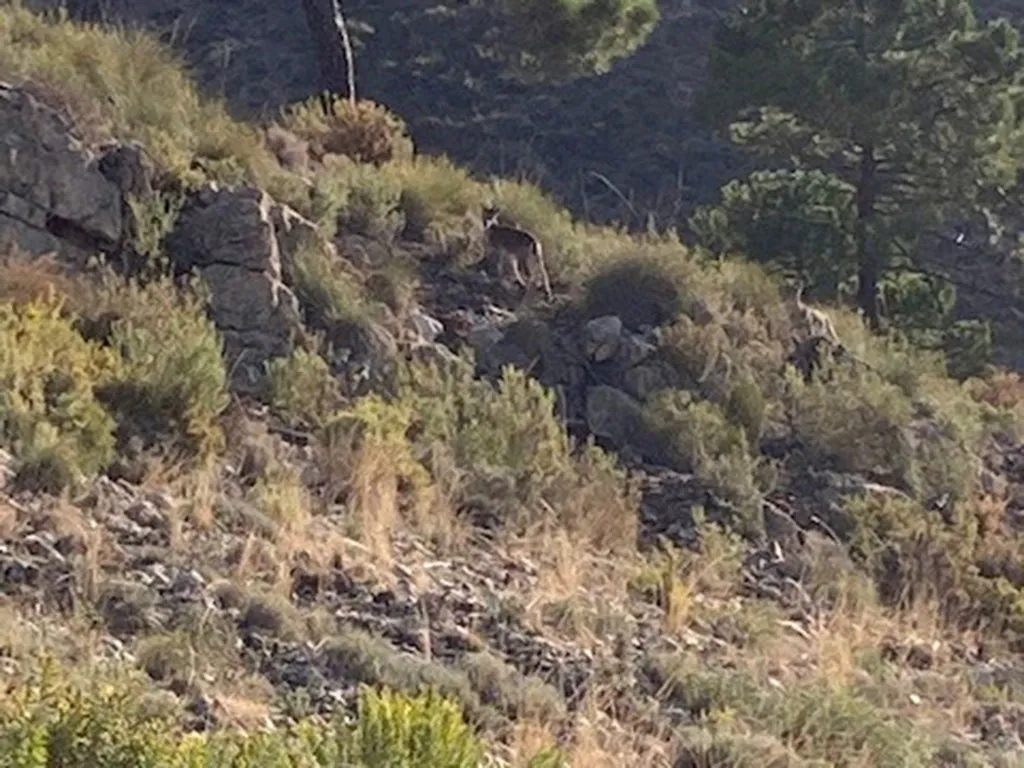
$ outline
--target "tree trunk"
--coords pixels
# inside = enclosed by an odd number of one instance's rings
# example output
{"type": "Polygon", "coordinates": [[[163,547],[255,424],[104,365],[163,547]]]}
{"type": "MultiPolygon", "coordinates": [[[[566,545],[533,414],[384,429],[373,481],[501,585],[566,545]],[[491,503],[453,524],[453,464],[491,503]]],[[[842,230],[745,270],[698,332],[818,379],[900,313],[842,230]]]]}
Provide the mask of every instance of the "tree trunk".
{"type": "Polygon", "coordinates": [[[855,234],[856,256],[858,267],[858,284],[857,301],[872,331],[878,331],[881,325],[878,300],[879,290],[879,282],[883,266],[880,262],[879,255],[875,244],[869,243],[871,221],[875,214],[877,161],[872,143],[868,143],[863,146],[858,176],[856,184],[856,211],[855,234]]]}
{"type": "MultiPolygon", "coordinates": [[[[354,58],[345,20],[342,13],[339,0],[302,0],[303,9],[315,48],[321,74],[320,91],[331,94],[346,93],[351,103],[356,102],[354,58]]],[[[330,113],[330,96],[325,100],[325,107],[330,113]]]]}

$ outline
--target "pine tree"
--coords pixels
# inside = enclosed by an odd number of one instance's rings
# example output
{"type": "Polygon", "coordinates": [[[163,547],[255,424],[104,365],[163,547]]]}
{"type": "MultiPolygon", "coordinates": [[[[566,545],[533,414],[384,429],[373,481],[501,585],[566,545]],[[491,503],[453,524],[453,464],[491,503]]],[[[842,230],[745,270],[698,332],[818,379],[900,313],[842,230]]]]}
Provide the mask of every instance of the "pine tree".
{"type": "Polygon", "coordinates": [[[1023,67],[1018,33],[1004,19],[980,25],[968,0],[743,0],[740,8],[716,29],[709,62],[709,79],[697,102],[697,114],[712,127],[728,127],[733,142],[775,163],[833,173],[855,189],[854,249],[858,275],[857,302],[874,328],[879,326],[878,284],[885,271],[914,250],[921,232],[972,213],[992,186],[1013,183],[1022,148],[1017,129],[1023,67]]]}

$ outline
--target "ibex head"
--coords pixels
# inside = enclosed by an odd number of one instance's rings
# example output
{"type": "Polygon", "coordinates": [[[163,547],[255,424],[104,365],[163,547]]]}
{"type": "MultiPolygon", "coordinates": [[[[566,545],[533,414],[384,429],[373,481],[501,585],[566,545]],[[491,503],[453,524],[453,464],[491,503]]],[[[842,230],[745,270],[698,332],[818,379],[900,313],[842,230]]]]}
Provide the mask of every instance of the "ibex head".
{"type": "Polygon", "coordinates": [[[488,229],[494,226],[498,225],[501,212],[498,207],[491,205],[485,205],[482,209],[482,216],[484,229],[488,229]]]}

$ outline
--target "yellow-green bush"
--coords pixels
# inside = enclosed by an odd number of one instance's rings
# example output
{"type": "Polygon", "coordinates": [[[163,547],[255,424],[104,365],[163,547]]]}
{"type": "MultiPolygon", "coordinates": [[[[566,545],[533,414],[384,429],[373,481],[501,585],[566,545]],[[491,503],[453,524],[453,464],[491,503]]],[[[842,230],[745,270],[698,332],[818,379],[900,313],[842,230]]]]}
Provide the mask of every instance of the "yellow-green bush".
{"type": "Polygon", "coordinates": [[[307,244],[297,250],[294,261],[290,266],[293,288],[304,310],[307,323],[312,327],[330,333],[341,325],[358,325],[367,319],[370,311],[360,277],[343,261],[334,257],[323,248],[315,244],[307,244]]]}
{"type": "Polygon", "coordinates": [[[369,165],[361,164],[343,156],[326,159],[324,168],[316,177],[312,194],[313,217],[326,237],[333,238],[339,231],[362,235],[384,241],[392,240],[404,227],[405,218],[401,208],[402,188],[394,178],[369,165]]]}
{"type": "Polygon", "coordinates": [[[320,157],[329,154],[342,155],[360,163],[379,165],[393,161],[409,159],[412,155],[413,145],[404,122],[386,108],[369,100],[360,100],[353,104],[348,99],[336,95],[331,98],[331,113],[326,112],[320,98],[314,97],[285,109],[283,126],[309,143],[311,152],[320,157]]]}
{"type": "Polygon", "coordinates": [[[543,490],[549,482],[566,469],[569,456],[569,441],[555,414],[554,396],[538,382],[516,368],[506,367],[496,388],[488,381],[475,378],[472,367],[466,359],[447,365],[421,365],[407,369],[399,396],[409,404],[418,421],[421,441],[426,445],[438,442],[449,447],[457,464],[482,475],[507,474],[526,498],[543,490]]]}
{"type": "Polygon", "coordinates": [[[121,437],[139,435],[151,442],[164,438],[178,441],[180,447],[199,452],[220,449],[223,438],[217,419],[228,404],[227,373],[222,354],[222,341],[205,311],[205,294],[195,282],[188,291],[179,290],[169,277],[142,285],[134,281],[124,283],[111,279],[106,283],[100,308],[113,314],[109,343],[121,356],[123,364],[116,377],[103,387],[102,399],[118,413],[121,437]]]}
{"type": "Polygon", "coordinates": [[[425,465],[440,455],[453,463],[462,478],[458,500],[471,506],[477,501],[508,522],[524,512],[527,519],[554,508],[559,521],[587,534],[605,546],[633,545],[635,537],[636,505],[624,475],[598,447],[590,446],[578,456],[555,412],[554,394],[516,367],[505,367],[497,384],[475,378],[472,362],[466,357],[443,363],[413,364],[402,369],[399,376],[398,400],[413,418],[409,435],[425,465]],[[587,509],[579,507],[581,498],[593,502],[587,509]],[[600,498],[593,498],[592,489],[600,489],[600,498]]]}
{"type": "Polygon", "coordinates": [[[759,484],[761,460],[752,455],[744,427],[731,422],[719,406],[709,400],[697,400],[686,390],[664,390],[656,395],[645,408],[645,416],[655,436],[656,449],[669,464],[693,473],[726,501],[734,505],[740,516],[735,523],[753,534],[761,529],[761,491],[759,484]]]}
{"type": "Polygon", "coordinates": [[[286,728],[250,734],[238,732],[186,733],[169,713],[148,713],[142,705],[145,691],[138,678],[115,674],[80,685],[68,681],[57,667],[46,663],[36,675],[24,682],[8,687],[0,701],[0,763],[7,768],[196,768],[330,768],[341,765],[369,768],[476,768],[484,758],[484,746],[465,723],[457,705],[430,692],[413,698],[396,692],[364,690],[359,705],[359,715],[354,725],[308,719],[286,728]]]}
{"type": "Polygon", "coordinates": [[[298,348],[288,357],[276,358],[268,364],[270,387],[270,400],[275,411],[294,427],[323,428],[342,404],[341,385],[326,362],[318,353],[298,348]]]}
{"type": "Polygon", "coordinates": [[[96,390],[121,374],[116,355],[80,337],[67,319],[61,317],[61,301],[51,298],[35,300],[25,304],[0,303],[0,436],[19,458],[21,479],[29,485],[53,491],[70,483],[79,474],[87,475],[102,469],[113,458],[115,424],[96,397],[96,390]]]}
{"type": "Polygon", "coordinates": [[[375,768],[476,768],[484,758],[484,748],[463,721],[457,705],[432,693],[416,698],[386,692],[378,693],[371,690],[364,692],[356,725],[343,743],[342,755],[349,764],[375,768]]]}
{"type": "Polygon", "coordinates": [[[467,246],[482,227],[480,219],[485,197],[484,186],[473,180],[467,171],[455,165],[446,157],[417,156],[410,161],[391,164],[380,170],[401,187],[401,209],[405,218],[404,236],[410,239],[429,242],[457,251],[467,246]]]}
{"type": "Polygon", "coordinates": [[[902,387],[872,371],[866,371],[855,363],[827,364],[827,374],[806,383],[789,371],[790,411],[793,428],[815,464],[849,472],[859,472],[899,485],[922,500],[949,492],[957,499],[965,499],[973,492],[976,476],[976,460],[972,452],[977,447],[982,423],[976,408],[973,414],[960,412],[972,405],[964,393],[946,391],[931,395],[915,385],[921,395],[912,399],[902,387]]]}

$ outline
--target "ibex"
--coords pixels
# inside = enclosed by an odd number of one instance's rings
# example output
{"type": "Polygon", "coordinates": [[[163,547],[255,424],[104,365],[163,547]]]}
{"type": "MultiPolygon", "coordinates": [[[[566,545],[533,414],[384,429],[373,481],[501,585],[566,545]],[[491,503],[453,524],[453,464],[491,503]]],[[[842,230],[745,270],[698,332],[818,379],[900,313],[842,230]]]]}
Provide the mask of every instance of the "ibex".
{"type": "Polygon", "coordinates": [[[498,276],[503,285],[509,276],[528,291],[539,281],[549,301],[553,299],[553,295],[540,241],[534,236],[525,230],[499,223],[501,211],[494,207],[485,207],[483,211],[484,233],[488,250],[496,251],[498,259],[498,276]],[[529,281],[523,277],[523,269],[527,270],[529,281]]]}
{"type": "Polygon", "coordinates": [[[803,302],[803,297],[804,286],[802,281],[798,281],[793,299],[798,320],[809,338],[820,338],[826,340],[836,347],[843,347],[830,316],[823,311],[812,307],[803,302]]]}

